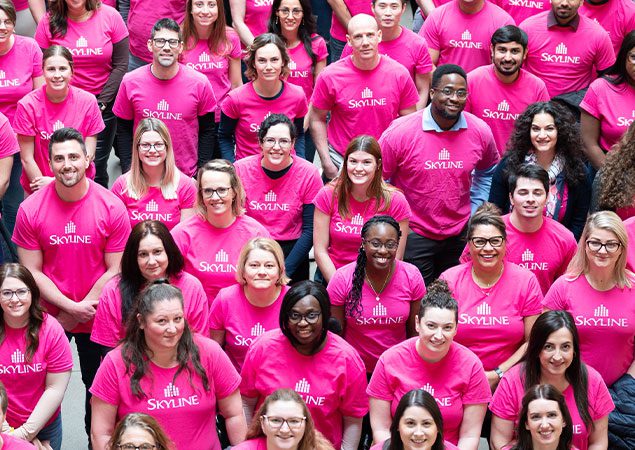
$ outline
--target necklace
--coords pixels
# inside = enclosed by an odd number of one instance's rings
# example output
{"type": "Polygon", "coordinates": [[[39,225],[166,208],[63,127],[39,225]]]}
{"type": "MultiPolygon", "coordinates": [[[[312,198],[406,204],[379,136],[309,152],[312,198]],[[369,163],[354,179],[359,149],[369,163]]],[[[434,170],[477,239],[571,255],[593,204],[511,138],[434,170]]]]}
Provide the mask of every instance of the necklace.
{"type": "Polygon", "coordinates": [[[380,300],[380,295],[384,290],[387,284],[391,277],[393,271],[394,265],[395,264],[392,265],[388,273],[380,290],[378,291],[376,290],[371,281],[370,279],[366,274],[365,278],[368,283],[369,286],[375,295],[375,299],[378,303],[380,300]]]}

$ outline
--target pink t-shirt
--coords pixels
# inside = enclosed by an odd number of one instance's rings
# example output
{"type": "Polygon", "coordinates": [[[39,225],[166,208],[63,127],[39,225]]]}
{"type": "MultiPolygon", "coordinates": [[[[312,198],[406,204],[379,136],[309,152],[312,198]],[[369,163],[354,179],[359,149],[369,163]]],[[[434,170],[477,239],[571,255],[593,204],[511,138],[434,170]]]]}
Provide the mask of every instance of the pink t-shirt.
{"type": "Polygon", "coordinates": [[[232,446],[232,450],[267,450],[267,439],[268,438],[264,437],[257,438],[246,440],[235,446],[232,446]]]}
{"type": "Polygon", "coordinates": [[[597,71],[606,69],[615,62],[615,57],[609,36],[602,27],[584,16],[579,16],[580,21],[576,32],[571,26],[560,27],[560,26],[547,27],[547,17],[552,11],[547,11],[533,16],[527,19],[519,25],[529,36],[528,51],[525,68],[545,82],[549,93],[552,97],[565,93],[576,91],[587,87],[597,76],[597,71]]]}
{"type": "MultiPolygon", "coordinates": [[[[361,297],[362,314],[357,318],[346,317],[346,325],[344,337],[359,353],[365,365],[367,373],[372,373],[381,354],[389,348],[407,339],[406,329],[410,311],[411,303],[420,301],[426,292],[424,281],[418,269],[414,265],[395,259],[395,266],[393,274],[389,282],[379,296],[380,300],[376,301],[376,295],[366,280],[362,286],[361,297]]],[[[331,279],[328,285],[328,292],[332,305],[345,307],[347,294],[351,291],[353,275],[356,265],[355,261],[338,269],[331,279]]]]}
{"type": "MultiPolygon", "coordinates": [[[[496,390],[490,404],[490,410],[497,416],[503,419],[517,423],[518,415],[521,409],[522,399],[525,392],[524,381],[524,376],[521,372],[522,364],[518,364],[505,373],[496,390]]],[[[588,386],[587,393],[588,397],[589,411],[592,421],[596,421],[610,413],[614,408],[613,402],[606,386],[598,372],[587,365],[588,375],[588,386]]],[[[570,384],[562,393],[569,410],[573,424],[573,444],[581,450],[588,450],[588,438],[590,434],[581,418],[575,401],[573,388],[570,384]]]]}
{"type": "Polygon", "coordinates": [[[84,22],[75,22],[68,18],[66,20],[68,25],[65,36],[52,36],[49,28],[50,14],[46,15],[39,23],[35,35],[35,39],[41,48],[47,48],[54,44],[61,45],[69,49],[73,55],[74,69],[72,84],[95,95],[99,94],[106,83],[113,67],[112,62],[113,45],[128,37],[128,31],[120,13],[110,6],[103,5],[94,11],[92,16],[84,22]]]}
{"type": "Polygon", "coordinates": [[[514,128],[514,123],[530,104],[542,101],[549,101],[550,97],[548,93],[544,82],[532,74],[521,69],[519,77],[512,83],[504,83],[497,78],[494,64],[486,66],[481,66],[468,73],[468,83],[469,89],[474,95],[468,96],[465,106],[465,110],[484,120],[487,125],[491,128],[499,154],[503,155],[506,149],[507,142],[514,128]]]}
{"type": "MultiPolygon", "coordinates": [[[[96,282],[107,270],[104,258],[105,253],[114,253],[123,251],[131,229],[124,205],[111,192],[89,180],[89,189],[83,198],[75,202],[63,202],[55,191],[55,183],[51,183],[39,190],[23,202],[18,211],[13,238],[13,242],[24,249],[42,251],[42,271],[57,287],[66,296],[76,302],[82,301],[96,282]]],[[[80,323],[71,331],[75,333],[90,333],[92,321],[80,323]]],[[[47,311],[55,316],[60,310],[51,304],[44,301],[47,311]]]]}
{"type": "Polygon", "coordinates": [[[459,234],[469,219],[470,213],[470,191],[473,169],[485,170],[497,163],[499,157],[491,130],[482,120],[469,113],[461,113],[468,126],[454,131],[438,132],[433,130],[427,131],[422,130],[423,113],[428,114],[429,108],[395,120],[381,137],[379,142],[382,149],[383,175],[404,192],[413,212],[410,228],[418,234],[431,239],[442,239],[459,234]]]}
{"type": "Polygon", "coordinates": [[[282,286],[280,293],[275,302],[266,307],[253,306],[245,296],[243,285],[235,284],[220,290],[211,306],[209,320],[209,330],[225,331],[225,343],[224,348],[230,359],[239,372],[242,368],[245,357],[250,347],[256,338],[268,331],[279,328],[279,316],[282,299],[289,289],[289,286],[282,286]]]}
{"type": "MultiPolygon", "coordinates": [[[[635,243],[635,215],[623,221],[624,225],[627,231],[628,235],[628,243],[635,243]]],[[[627,257],[627,268],[632,271],[635,271],[635,244],[633,244],[628,246],[627,257]]]]}
{"type": "MultiPolygon", "coordinates": [[[[635,343],[635,289],[615,287],[607,291],[599,291],[591,287],[585,276],[581,275],[573,281],[564,276],[559,278],[545,296],[543,304],[547,308],[553,310],[567,310],[574,316],[580,339],[581,358],[601,374],[607,385],[611,385],[626,372],[634,359],[635,343]],[[610,359],[604,349],[610,349],[610,359]]],[[[631,283],[635,282],[632,278],[631,283]]]]}
{"type": "Polygon", "coordinates": [[[482,365],[477,356],[465,347],[455,342],[451,346],[447,355],[437,363],[430,363],[423,360],[416,350],[416,343],[419,338],[414,337],[394,346],[381,355],[367,389],[368,396],[391,402],[391,415],[393,415],[400,400],[411,389],[424,389],[434,397],[441,411],[444,424],[444,438],[454,444],[458,443],[464,405],[485,404],[491,399],[491,391],[482,365]]]}
{"type": "Polygon", "coordinates": [[[351,139],[364,133],[378,138],[393,120],[399,116],[399,111],[413,107],[419,100],[418,92],[408,71],[399,63],[382,55],[379,63],[373,70],[360,70],[352,63],[352,57],[342,59],[328,66],[318,76],[311,101],[314,107],[332,112],[327,128],[328,141],[342,156],[351,139]]]}
{"type": "Polygon", "coordinates": [[[5,115],[0,112],[0,158],[5,158],[10,156],[19,152],[19,147],[16,136],[10,124],[8,119],[5,115]]]}
{"type": "Polygon", "coordinates": [[[152,62],[152,54],[147,47],[147,42],[151,37],[152,28],[159,19],[166,18],[173,18],[178,24],[182,23],[185,16],[186,6],[186,0],[163,0],[159,1],[143,0],[130,0],[129,5],[129,11],[127,24],[130,35],[130,52],[135,56],[147,62],[152,62]]]}
{"type": "Polygon", "coordinates": [[[179,180],[176,192],[177,198],[168,200],[164,198],[159,187],[149,187],[147,192],[141,199],[136,200],[129,196],[127,192],[127,180],[131,172],[124,174],[117,178],[111,189],[114,194],[122,200],[128,211],[131,227],[145,220],[158,220],[165,224],[170,230],[176,226],[181,220],[181,210],[193,208],[197,193],[195,183],[193,179],[179,171],[179,180]]]}
{"type": "Polygon", "coordinates": [[[205,391],[201,378],[192,367],[177,374],[178,367],[162,368],[149,361],[147,374],[140,381],[140,386],[145,395],[138,397],[133,394],[130,386],[131,372],[126,369],[121,352],[121,347],[117,347],[106,355],[99,368],[90,391],[94,396],[117,408],[117,421],[130,412],[140,412],[152,415],[160,424],[174,443],[176,450],[198,449],[203,450],[221,450],[215,426],[218,399],[224,399],[238,389],[241,379],[228,358],[219,346],[209,338],[194,334],[194,341],[199,350],[200,361],[208,379],[210,391],[205,391]]]}
{"type": "Polygon", "coordinates": [[[5,433],[0,433],[1,440],[3,441],[3,450],[34,450],[37,448],[29,442],[24,440],[5,433]]]}
{"type": "Polygon", "coordinates": [[[292,120],[303,117],[308,113],[307,99],[302,88],[291,83],[283,82],[283,88],[280,94],[273,98],[264,98],[257,94],[253,86],[253,82],[249,82],[229,92],[221,106],[222,112],[229,117],[238,120],[235,130],[235,139],[236,147],[234,159],[238,160],[247,156],[261,153],[258,138],[258,133],[260,125],[265,118],[272,114],[284,114],[292,120]]]}
{"type": "MultiPolygon", "coordinates": [[[[303,88],[306,98],[310,99],[312,94],[315,80],[313,72],[313,66],[312,61],[307,52],[303,44],[301,43],[292,48],[286,48],[290,58],[289,67],[289,74],[287,81],[303,88]]],[[[322,37],[314,33],[311,37],[311,47],[316,58],[316,62],[324,61],[328,56],[328,52],[326,43],[322,37]]]]}
{"type": "Polygon", "coordinates": [[[551,5],[549,0],[488,0],[490,1],[504,10],[513,18],[516,24],[519,24],[526,19],[541,12],[551,10],[551,5]]]}
{"type": "MultiPolygon", "coordinates": [[[[446,450],[459,450],[459,448],[453,444],[449,442],[444,440],[443,445],[443,449],[446,450]]],[[[370,450],[382,450],[384,445],[385,441],[378,444],[376,444],[370,447],[370,450]]]]}
{"type": "Polygon", "coordinates": [[[626,34],[635,29],[635,3],[631,0],[610,0],[602,4],[594,5],[586,1],[581,4],[578,13],[592,19],[603,27],[608,32],[612,42],[616,56],[626,34]]]}
{"type": "Polygon", "coordinates": [[[365,202],[358,202],[351,196],[349,200],[349,216],[345,218],[341,217],[338,210],[338,201],[332,184],[327,184],[318,193],[313,201],[316,209],[330,216],[329,229],[329,244],[328,253],[336,269],[356,260],[361,241],[361,231],[365,222],[376,215],[389,215],[399,222],[409,220],[411,216],[411,209],[403,193],[395,189],[389,192],[391,199],[389,208],[385,209],[382,201],[378,209],[375,199],[370,199],[365,202]]]}
{"type": "Polygon", "coordinates": [[[255,219],[267,228],[275,240],[289,240],[298,239],[302,232],[302,220],[303,206],[312,204],[313,200],[323,185],[317,167],[301,158],[292,155],[293,162],[287,173],[280,178],[272,179],[264,171],[261,165],[262,155],[253,155],[237,161],[235,165],[236,171],[243,184],[247,196],[246,201],[246,214],[255,219]]]}
{"type": "MultiPolygon", "coordinates": [[[[126,326],[122,322],[122,300],[119,288],[120,276],[116,276],[109,280],[104,286],[100,297],[100,301],[95,318],[91,336],[92,341],[107,347],[113,348],[117,346],[120,340],[125,337],[126,326]]],[[[208,309],[208,303],[203,287],[198,279],[183,271],[179,276],[170,279],[170,283],[182,291],[184,302],[184,314],[189,326],[192,331],[207,335],[208,309]]]]}
{"type": "MultiPolygon", "coordinates": [[[[371,7],[371,2],[364,0],[344,0],[344,4],[352,17],[358,14],[367,14],[373,16],[373,13],[371,7]]],[[[346,41],[347,30],[339,21],[334,12],[333,11],[331,22],[330,34],[332,38],[334,38],[340,41],[346,41]]]]}
{"type": "Polygon", "coordinates": [[[614,85],[602,77],[592,82],[579,107],[600,121],[600,127],[599,144],[604,150],[609,151],[613,145],[617,143],[621,137],[635,119],[635,88],[626,82],[619,85],[614,85]]]}
{"type": "Polygon", "coordinates": [[[236,264],[241,250],[244,244],[251,239],[257,237],[270,237],[270,232],[254,219],[245,215],[236,217],[235,221],[227,228],[216,228],[210,224],[203,218],[197,214],[176,226],[172,231],[174,239],[185,259],[185,271],[195,276],[203,284],[209,304],[211,305],[219,290],[235,283],[236,264]]]}
{"type": "Polygon", "coordinates": [[[328,331],[325,346],[314,355],[308,356],[298,352],[280,330],[274,330],[264,334],[253,343],[247,354],[241,373],[243,378],[240,389],[243,397],[259,399],[256,408],[260,407],[266,396],[280,388],[293,388],[305,401],[318,430],[337,448],[341,446],[344,416],[361,418],[368,412],[368,399],[365,393],[366,385],[366,375],[363,363],[357,352],[339,336],[328,331]]]}
{"type": "MultiPolygon", "coordinates": [[[[72,127],[78,130],[84,137],[95,136],[105,128],[95,96],[76,87],[70,86],[66,99],[59,103],[53,103],[47,98],[44,85],[39,89],[31,92],[19,101],[13,125],[16,134],[34,137],[35,142],[34,153],[34,159],[43,176],[53,177],[53,173],[50,168],[49,163],[48,147],[50,138],[54,131],[64,127],[72,127]]],[[[23,170],[20,181],[26,193],[30,195],[29,179],[23,170]]],[[[92,163],[87,171],[87,176],[93,179],[95,172],[94,163],[92,163]]]]}
{"type": "MultiPolygon", "coordinates": [[[[0,348],[0,380],[5,386],[7,390],[9,403],[6,415],[6,419],[10,426],[17,428],[26,422],[45,390],[47,373],[70,372],[73,366],[71,350],[69,343],[60,324],[48,314],[44,314],[44,320],[38,334],[39,338],[38,348],[30,360],[26,354],[27,345],[26,341],[27,327],[15,329],[3,324],[4,336],[0,348]]],[[[59,407],[48,421],[46,425],[50,424],[60,413],[59,407]]]]}
{"type": "MultiPolygon", "coordinates": [[[[401,27],[401,33],[397,38],[389,41],[381,40],[378,46],[380,54],[387,56],[402,64],[409,72],[414,81],[416,74],[426,74],[432,71],[433,65],[425,39],[421,36],[404,27],[401,27]]],[[[352,54],[352,48],[348,43],[343,50],[342,57],[343,58],[352,54]]]]}
{"type": "Polygon", "coordinates": [[[245,9],[244,22],[247,27],[255,37],[263,33],[267,32],[268,21],[271,14],[271,11],[273,0],[245,0],[245,9]]]}
{"type": "Polygon", "coordinates": [[[472,277],[472,263],[465,263],[447,270],[439,277],[447,281],[459,305],[458,331],[454,340],[470,349],[479,357],[486,371],[493,370],[512,356],[525,341],[525,332],[524,319],[529,316],[539,315],[542,311],[541,302],[543,297],[537,278],[529,271],[506,261],[501,278],[491,288],[482,288],[475,283],[472,277]]]}
{"type": "Polygon", "coordinates": [[[491,62],[490,47],[491,35],[502,26],[515,24],[511,16],[503,10],[489,1],[485,1],[483,7],[479,12],[472,14],[466,14],[459,8],[459,1],[453,1],[437,8],[426,19],[419,33],[425,38],[430,48],[439,51],[439,57],[437,65],[448,64],[456,64],[460,66],[467,72],[491,62]]]}
{"type": "Polygon", "coordinates": [[[220,122],[220,105],[231,88],[229,69],[231,59],[240,58],[241,54],[240,40],[237,33],[232,28],[226,27],[226,36],[229,43],[229,47],[224,55],[213,54],[208,45],[207,40],[199,40],[194,47],[189,50],[184,51],[181,57],[181,61],[187,66],[205,75],[210,82],[217,101],[215,122],[220,122]]]}
{"type": "Polygon", "coordinates": [[[8,117],[9,121],[13,124],[14,117],[18,101],[21,99],[33,89],[33,78],[42,76],[42,53],[36,42],[31,38],[21,36],[14,34],[14,46],[5,54],[0,56],[0,111],[8,117]]]}

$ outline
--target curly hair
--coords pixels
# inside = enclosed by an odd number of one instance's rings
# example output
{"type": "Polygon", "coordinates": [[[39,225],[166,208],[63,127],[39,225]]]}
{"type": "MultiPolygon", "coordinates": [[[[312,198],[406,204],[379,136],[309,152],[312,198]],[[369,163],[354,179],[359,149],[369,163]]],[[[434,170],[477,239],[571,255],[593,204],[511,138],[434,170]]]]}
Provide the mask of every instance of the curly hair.
{"type": "Polygon", "coordinates": [[[598,204],[600,210],[608,210],[615,211],[620,208],[627,207],[633,205],[635,198],[635,122],[633,122],[621,139],[607,155],[603,166],[600,170],[598,204]]]}
{"type": "Polygon", "coordinates": [[[569,187],[575,186],[583,183],[586,177],[580,133],[579,128],[573,116],[565,107],[553,102],[538,102],[530,105],[518,118],[515,123],[514,130],[508,142],[505,156],[509,159],[505,172],[505,178],[516,172],[525,161],[525,156],[533,150],[530,135],[532,123],[535,115],[543,113],[552,115],[557,131],[557,139],[555,154],[563,159],[563,169],[565,181],[569,187]]]}

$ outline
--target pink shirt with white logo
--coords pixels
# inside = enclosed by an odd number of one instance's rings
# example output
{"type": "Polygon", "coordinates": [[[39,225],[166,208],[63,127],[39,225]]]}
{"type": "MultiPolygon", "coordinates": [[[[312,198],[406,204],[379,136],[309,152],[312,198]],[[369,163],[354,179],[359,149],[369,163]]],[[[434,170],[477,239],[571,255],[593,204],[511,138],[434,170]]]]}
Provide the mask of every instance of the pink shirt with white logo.
{"type": "Polygon", "coordinates": [[[585,1],[580,6],[578,13],[592,19],[599,24],[609,33],[616,56],[626,34],[635,29],[635,3],[631,0],[611,0],[595,5],[585,1]]]}
{"type": "Polygon", "coordinates": [[[518,26],[529,35],[528,52],[525,68],[545,82],[549,93],[552,97],[565,93],[576,91],[587,87],[597,76],[597,71],[604,70],[615,62],[615,57],[609,36],[603,28],[586,17],[579,15],[580,21],[576,32],[571,26],[559,26],[547,27],[547,19],[551,11],[547,11],[531,17],[524,21],[518,26]]]}
{"type": "Polygon", "coordinates": [[[231,84],[229,72],[230,60],[241,57],[241,51],[240,40],[237,33],[231,28],[227,26],[226,31],[226,35],[229,45],[224,54],[215,54],[210,49],[207,40],[200,39],[193,48],[184,51],[181,57],[181,62],[187,66],[205,75],[211,83],[212,89],[217,100],[216,115],[215,121],[220,122],[220,105],[228,93],[231,89],[231,84]]]}
{"type": "MultiPolygon", "coordinates": [[[[39,340],[37,349],[30,359],[27,355],[27,345],[26,341],[27,327],[14,329],[4,324],[4,333],[3,340],[0,346],[0,365],[3,369],[0,373],[0,381],[7,387],[8,397],[8,407],[6,415],[6,420],[10,426],[16,428],[21,426],[26,422],[45,390],[47,373],[70,372],[73,366],[71,350],[68,340],[60,324],[50,315],[44,313],[44,320],[38,334],[39,340]]],[[[59,407],[45,425],[51,424],[61,412],[59,407]]]]}
{"type": "Polygon", "coordinates": [[[314,107],[332,112],[327,128],[328,141],[342,156],[351,139],[361,134],[367,134],[378,138],[391,122],[399,116],[399,111],[415,106],[419,99],[418,93],[408,71],[399,63],[382,55],[379,63],[373,70],[360,70],[352,63],[352,57],[342,59],[326,67],[318,76],[311,101],[314,107]]]}
{"type": "Polygon", "coordinates": [[[178,24],[182,23],[185,16],[186,8],[186,0],[164,0],[160,1],[142,0],[130,0],[129,5],[129,11],[127,25],[130,35],[130,52],[135,56],[147,62],[152,62],[152,54],[147,46],[147,41],[151,39],[152,29],[155,23],[162,18],[173,18],[178,24]]]}
{"type": "Polygon", "coordinates": [[[426,19],[419,33],[424,37],[429,47],[439,52],[439,57],[437,65],[448,64],[456,64],[460,66],[467,72],[491,62],[490,47],[491,36],[498,29],[506,25],[515,25],[513,18],[503,10],[489,1],[484,1],[482,10],[473,14],[466,14],[460,8],[457,0],[436,8],[426,19]]]}
{"type": "Polygon", "coordinates": [[[254,342],[248,352],[241,372],[242,380],[240,390],[243,397],[259,399],[255,409],[260,407],[266,396],[280,388],[290,388],[295,390],[305,401],[318,430],[337,448],[341,446],[344,416],[361,418],[368,412],[368,399],[365,394],[366,384],[366,375],[363,363],[357,352],[342,338],[328,331],[324,347],[314,355],[307,356],[298,352],[280,330],[274,330],[264,334],[254,342]]]}
{"type": "Polygon", "coordinates": [[[488,0],[490,1],[504,10],[513,18],[516,24],[519,24],[526,19],[541,12],[551,10],[551,5],[549,0],[488,0]]]}
{"type": "Polygon", "coordinates": [[[368,386],[367,392],[369,397],[391,402],[391,415],[394,415],[397,406],[404,394],[413,389],[424,389],[434,397],[441,411],[444,424],[444,438],[454,444],[458,443],[463,414],[464,406],[474,404],[485,404],[491,399],[491,391],[482,365],[477,356],[465,347],[457,343],[452,343],[448,354],[438,362],[432,363],[424,361],[417,351],[416,344],[419,338],[414,337],[394,346],[381,355],[368,386]]]}
{"type": "MultiPolygon", "coordinates": [[[[64,295],[76,302],[82,301],[96,282],[107,270],[104,258],[105,253],[122,252],[131,230],[124,204],[110,192],[89,179],[89,189],[83,198],[75,202],[63,202],[55,191],[55,183],[50,183],[23,201],[18,211],[13,238],[13,242],[18,246],[28,250],[42,251],[42,271],[64,295]]],[[[80,323],[71,331],[75,333],[90,333],[92,321],[80,323]]],[[[60,310],[48,302],[42,301],[48,312],[56,316],[60,310]]]]}
{"type": "Polygon", "coordinates": [[[514,123],[530,104],[543,101],[549,101],[550,97],[548,93],[544,82],[532,74],[521,69],[518,77],[513,83],[504,83],[497,78],[494,64],[478,67],[467,74],[469,89],[474,95],[468,96],[465,106],[465,110],[484,120],[487,125],[491,128],[499,154],[502,156],[506,149],[507,142],[514,128],[514,123]],[[481,93],[487,93],[487,95],[478,95],[481,93]]]}
{"type": "MultiPolygon", "coordinates": [[[[427,44],[423,37],[402,26],[401,33],[397,38],[389,41],[379,41],[378,48],[380,54],[388,56],[403,65],[409,72],[414,81],[416,74],[426,74],[432,72],[433,66],[427,44]]],[[[342,53],[342,58],[352,54],[352,47],[347,43],[342,53]]]]}
{"type": "MultiPolygon", "coordinates": [[[[426,292],[424,281],[418,269],[413,265],[396,259],[392,277],[377,300],[377,296],[366,280],[362,286],[361,299],[362,312],[359,318],[347,317],[344,338],[358,351],[364,362],[367,373],[372,373],[381,354],[389,348],[407,339],[406,330],[410,311],[411,303],[420,301],[426,292]]],[[[345,307],[347,294],[351,291],[353,275],[356,265],[355,261],[340,268],[335,272],[328,285],[328,290],[332,305],[345,307]]]]}
{"type": "Polygon", "coordinates": [[[356,260],[361,241],[361,230],[365,222],[376,215],[389,215],[399,222],[409,220],[411,216],[411,209],[404,195],[401,191],[394,189],[390,191],[390,205],[386,210],[382,202],[378,208],[374,199],[370,199],[364,202],[358,202],[351,196],[349,200],[349,216],[343,219],[339,214],[337,197],[334,193],[334,188],[332,184],[327,184],[318,193],[313,201],[316,209],[330,216],[329,231],[329,244],[328,253],[336,269],[356,260]]]}
{"type": "Polygon", "coordinates": [[[146,65],[126,74],[123,79],[112,110],[116,116],[126,120],[133,120],[135,129],[141,119],[150,117],[162,120],[168,128],[172,139],[177,167],[187,175],[192,176],[196,172],[198,153],[198,118],[216,110],[217,102],[209,80],[202,74],[180,64],[177,75],[168,80],[157,79],[151,72],[151,65],[146,65]]]}
{"type": "Polygon", "coordinates": [[[635,119],[635,88],[626,82],[616,86],[602,77],[592,82],[579,107],[597,119],[600,123],[599,145],[606,151],[610,151],[612,146],[618,142],[621,137],[628,129],[635,119]]]}
{"type": "MultiPolygon", "coordinates": [[[[580,338],[581,358],[601,374],[607,385],[611,385],[626,372],[634,359],[635,345],[635,289],[615,287],[607,291],[599,291],[590,286],[586,276],[582,275],[571,281],[567,276],[559,277],[544,298],[544,307],[553,310],[568,310],[574,317],[580,338]],[[610,359],[601,349],[610,349],[610,359]]],[[[635,282],[632,278],[631,283],[635,282]]]]}
{"type": "Polygon", "coordinates": [[[267,439],[268,438],[264,437],[257,438],[246,440],[235,446],[232,446],[232,450],[267,450],[267,439]]]}
{"type": "MultiPolygon", "coordinates": [[[[303,44],[301,43],[292,48],[286,48],[290,58],[289,67],[289,74],[287,81],[303,88],[307,99],[310,99],[312,94],[315,80],[314,78],[312,61],[307,52],[303,44]]],[[[322,37],[314,33],[311,37],[311,48],[316,57],[316,62],[324,61],[328,56],[328,52],[326,43],[322,37]]]]}
{"type": "MultiPolygon", "coordinates": [[[[53,103],[46,96],[46,84],[39,89],[31,92],[19,101],[13,124],[14,131],[19,135],[34,137],[34,159],[43,176],[53,177],[53,173],[50,168],[49,163],[48,147],[50,138],[54,131],[64,127],[72,127],[78,130],[84,137],[95,136],[105,128],[95,95],[70,85],[67,97],[61,103],[53,103]]],[[[30,195],[29,179],[23,170],[20,181],[26,193],[30,195]]],[[[87,171],[87,176],[93,179],[95,172],[94,163],[92,163],[87,171]]]]}
{"type": "MultiPolygon", "coordinates": [[[[635,215],[623,221],[624,225],[628,234],[628,243],[635,243],[635,215]]],[[[629,245],[627,253],[627,268],[632,271],[635,271],[635,245],[629,245]]]]}
{"type": "Polygon", "coordinates": [[[235,221],[226,228],[217,228],[208,223],[207,220],[197,214],[176,226],[172,231],[174,239],[185,259],[185,271],[195,276],[203,284],[209,304],[211,305],[219,290],[235,283],[236,264],[241,250],[245,243],[254,237],[270,237],[270,232],[254,219],[245,215],[236,217],[235,221]]]}
{"type": "Polygon", "coordinates": [[[8,119],[5,115],[0,112],[0,158],[5,158],[15,154],[19,152],[19,147],[16,136],[10,124],[8,119]]]}
{"type": "Polygon", "coordinates": [[[46,15],[39,23],[35,34],[35,39],[41,48],[47,48],[53,45],[60,45],[69,49],[73,56],[74,70],[72,84],[95,95],[99,94],[106,83],[112,71],[112,59],[113,45],[128,37],[128,30],[119,12],[110,6],[102,5],[94,11],[87,21],[75,22],[67,17],[67,31],[64,36],[58,35],[52,36],[50,30],[50,14],[46,15]]]}
{"type": "MultiPolygon", "coordinates": [[[[116,347],[125,336],[126,326],[122,321],[122,300],[119,285],[121,277],[117,276],[109,280],[104,286],[99,299],[99,303],[91,335],[91,341],[110,348],[116,347]]],[[[182,291],[184,303],[184,315],[191,330],[207,336],[208,312],[209,308],[205,292],[200,282],[193,275],[183,272],[177,276],[169,279],[171,285],[178,288],[182,291]]]]}
{"type": "Polygon", "coordinates": [[[128,195],[127,182],[131,172],[124,174],[117,178],[111,189],[114,194],[121,199],[127,209],[130,221],[131,227],[145,220],[155,220],[160,221],[166,225],[170,230],[180,222],[182,210],[193,208],[197,193],[194,180],[179,171],[179,179],[176,191],[177,198],[168,200],[164,198],[160,188],[158,187],[148,187],[148,191],[141,199],[136,200],[128,195]]]}
{"type": "Polygon", "coordinates": [[[245,0],[245,6],[244,23],[251,32],[254,37],[266,32],[269,18],[271,14],[273,0],[245,0]]]}
{"type": "MultiPolygon", "coordinates": [[[[489,407],[493,414],[503,419],[517,423],[518,415],[521,409],[522,399],[525,392],[524,376],[521,372],[522,364],[518,364],[505,373],[496,390],[489,407]]],[[[614,408],[613,402],[606,386],[598,372],[591,367],[587,365],[588,377],[588,386],[587,390],[589,411],[592,421],[598,420],[608,415],[614,408]]],[[[587,450],[590,432],[586,427],[580,416],[578,407],[575,401],[573,388],[570,384],[562,393],[569,410],[573,424],[573,443],[579,450],[587,450]]]]}
{"type": "Polygon", "coordinates": [[[131,372],[126,369],[121,353],[121,347],[117,347],[106,355],[99,368],[90,391],[93,395],[117,409],[117,421],[129,413],[138,412],[149,414],[155,418],[166,432],[175,445],[175,450],[221,450],[214,422],[217,411],[217,400],[226,398],[239,388],[241,379],[222,349],[211,339],[195,334],[194,341],[199,350],[200,362],[207,376],[210,390],[206,392],[201,378],[194,369],[184,370],[177,375],[178,367],[162,368],[150,361],[146,375],[140,379],[140,386],[145,395],[135,396],[132,392],[130,382],[131,372]]]}
{"type": "MultiPolygon", "coordinates": [[[[371,5],[371,2],[364,0],[344,0],[344,4],[352,17],[358,14],[366,14],[373,16],[371,5]]],[[[332,15],[330,33],[331,37],[341,41],[346,41],[347,30],[339,21],[334,12],[332,15]]]]}
{"type": "Polygon", "coordinates": [[[221,106],[221,110],[226,116],[238,120],[235,130],[235,141],[236,145],[235,156],[236,160],[261,152],[258,140],[258,133],[260,125],[265,118],[272,114],[284,114],[292,120],[303,117],[308,113],[307,99],[302,88],[291,83],[284,82],[282,91],[275,98],[262,98],[255,90],[251,81],[242,86],[229,92],[221,106]]]}
{"type": "Polygon", "coordinates": [[[458,331],[454,340],[470,349],[479,357],[486,371],[493,370],[512,356],[525,341],[525,330],[524,319],[529,316],[538,316],[542,311],[541,302],[543,297],[539,284],[535,276],[529,271],[505,261],[502,276],[491,288],[482,288],[475,283],[472,276],[472,262],[453,267],[441,274],[440,278],[446,280],[459,305],[458,331]]]}
{"type": "Polygon", "coordinates": [[[298,239],[302,232],[302,220],[303,206],[312,204],[313,200],[323,185],[317,167],[301,158],[292,155],[293,162],[287,173],[280,178],[272,179],[264,171],[261,165],[262,155],[253,155],[237,161],[235,165],[236,171],[245,188],[246,196],[246,214],[255,219],[267,228],[275,240],[291,240],[298,239]]]}
{"type": "Polygon", "coordinates": [[[467,122],[467,128],[442,132],[422,130],[422,118],[426,109],[398,119],[386,130],[379,141],[382,150],[383,176],[404,192],[407,200],[413,209],[413,215],[409,226],[413,231],[425,237],[438,240],[459,234],[469,219],[470,213],[470,191],[473,169],[484,170],[489,168],[497,162],[499,157],[491,130],[482,120],[469,113],[463,112],[462,115],[467,122]]]}
{"type": "Polygon", "coordinates": [[[243,285],[235,284],[226,288],[221,289],[211,305],[208,328],[212,330],[225,331],[225,342],[224,349],[237,371],[241,370],[248,350],[257,337],[269,331],[279,328],[279,315],[283,297],[289,291],[289,286],[282,286],[278,297],[272,304],[265,307],[258,307],[249,302],[245,295],[243,285]]]}
{"type": "Polygon", "coordinates": [[[18,101],[31,91],[33,90],[33,78],[42,76],[42,52],[35,41],[31,38],[13,34],[14,39],[14,43],[11,49],[5,54],[0,56],[0,112],[6,115],[10,122],[13,123],[18,101]]]}

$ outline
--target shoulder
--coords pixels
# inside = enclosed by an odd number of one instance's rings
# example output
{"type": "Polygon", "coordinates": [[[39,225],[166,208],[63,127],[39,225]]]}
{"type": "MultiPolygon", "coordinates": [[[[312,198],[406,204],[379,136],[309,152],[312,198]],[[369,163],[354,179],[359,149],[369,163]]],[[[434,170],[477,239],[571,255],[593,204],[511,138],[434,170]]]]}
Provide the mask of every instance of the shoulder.
{"type": "Polygon", "coordinates": [[[441,274],[441,278],[445,280],[449,283],[456,283],[461,276],[465,273],[471,270],[472,264],[471,262],[465,262],[467,263],[460,264],[456,266],[451,267],[441,274]]]}
{"type": "Polygon", "coordinates": [[[258,233],[262,232],[263,230],[266,231],[266,228],[259,222],[255,219],[244,214],[237,218],[238,224],[240,229],[252,231],[258,233]]]}
{"type": "MultiPolygon", "coordinates": [[[[533,28],[543,26],[545,31],[547,31],[546,25],[547,23],[547,17],[550,11],[544,11],[529,17],[519,24],[519,28],[524,29],[529,28],[533,28]]],[[[530,39],[531,41],[531,36],[530,39]]]]}
{"type": "Polygon", "coordinates": [[[284,85],[285,93],[290,96],[306,98],[303,88],[299,86],[289,82],[284,82],[284,85]]]}
{"type": "Polygon", "coordinates": [[[490,75],[492,74],[492,69],[493,65],[489,64],[491,65],[480,66],[474,69],[467,74],[468,80],[468,89],[472,82],[479,81],[486,81],[492,79],[490,75]]]}

